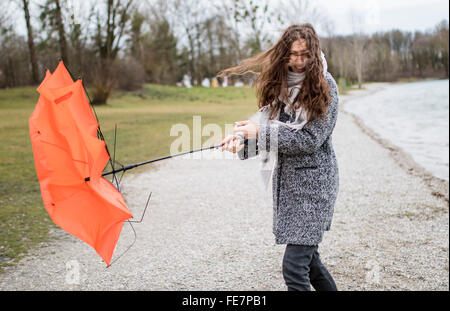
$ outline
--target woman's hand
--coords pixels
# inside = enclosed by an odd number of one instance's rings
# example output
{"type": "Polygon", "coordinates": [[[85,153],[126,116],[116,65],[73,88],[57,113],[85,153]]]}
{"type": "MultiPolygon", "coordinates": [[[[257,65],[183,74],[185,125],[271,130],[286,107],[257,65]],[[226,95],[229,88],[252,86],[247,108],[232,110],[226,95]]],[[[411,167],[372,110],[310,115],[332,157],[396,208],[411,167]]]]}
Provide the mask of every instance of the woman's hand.
{"type": "Polygon", "coordinates": [[[246,120],[244,121],[239,121],[235,122],[235,126],[233,130],[234,133],[238,132],[242,132],[247,139],[254,139],[258,137],[258,124],[250,120],[246,120]]]}
{"type": "Polygon", "coordinates": [[[218,149],[223,152],[225,150],[234,153],[239,152],[243,147],[244,149],[244,144],[241,144],[241,139],[235,135],[228,135],[222,142],[221,144],[224,144],[218,149]]]}

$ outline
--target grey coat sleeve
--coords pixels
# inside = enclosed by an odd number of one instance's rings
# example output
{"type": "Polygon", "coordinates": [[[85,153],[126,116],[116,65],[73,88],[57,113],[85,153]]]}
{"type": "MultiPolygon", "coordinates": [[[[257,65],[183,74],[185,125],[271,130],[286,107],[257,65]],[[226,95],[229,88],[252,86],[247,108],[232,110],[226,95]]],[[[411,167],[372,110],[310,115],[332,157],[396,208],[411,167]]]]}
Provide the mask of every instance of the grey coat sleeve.
{"type": "Polygon", "coordinates": [[[320,148],[327,138],[331,135],[336,123],[338,112],[338,106],[339,102],[337,85],[332,76],[328,72],[327,78],[330,88],[330,93],[331,99],[325,119],[315,120],[310,122],[302,129],[296,132],[292,129],[274,124],[263,125],[259,125],[258,138],[259,142],[257,146],[261,149],[270,146],[270,137],[277,137],[278,152],[291,155],[301,153],[314,153],[320,148]]]}
{"type": "Polygon", "coordinates": [[[238,150],[238,155],[239,159],[244,160],[251,158],[258,155],[258,146],[257,139],[245,139],[244,142],[244,148],[242,148],[239,152],[238,150]]]}

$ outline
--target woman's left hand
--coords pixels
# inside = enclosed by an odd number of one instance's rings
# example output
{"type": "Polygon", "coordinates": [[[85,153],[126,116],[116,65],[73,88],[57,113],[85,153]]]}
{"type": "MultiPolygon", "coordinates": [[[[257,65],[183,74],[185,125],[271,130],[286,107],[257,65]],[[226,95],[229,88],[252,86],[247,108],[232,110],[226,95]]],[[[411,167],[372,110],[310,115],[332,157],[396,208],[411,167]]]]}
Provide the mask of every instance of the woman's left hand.
{"type": "Polygon", "coordinates": [[[246,139],[253,139],[257,138],[258,134],[258,124],[250,120],[246,120],[244,121],[239,121],[235,122],[235,126],[233,130],[234,133],[239,132],[243,132],[246,139]]]}

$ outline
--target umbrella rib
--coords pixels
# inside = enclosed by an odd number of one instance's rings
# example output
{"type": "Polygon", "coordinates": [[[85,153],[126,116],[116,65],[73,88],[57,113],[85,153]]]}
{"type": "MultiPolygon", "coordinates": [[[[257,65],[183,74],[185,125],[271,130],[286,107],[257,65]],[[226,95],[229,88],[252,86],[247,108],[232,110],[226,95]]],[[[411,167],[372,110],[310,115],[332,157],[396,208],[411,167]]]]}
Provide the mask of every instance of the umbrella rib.
{"type": "Polygon", "coordinates": [[[152,194],[152,192],[150,192],[150,193],[147,200],[145,207],[140,220],[127,220],[127,221],[135,223],[140,223],[142,222],[147,208],[152,194]]]}
{"type": "MultiPolygon", "coordinates": [[[[117,124],[115,124],[114,139],[113,155],[113,159],[111,163],[111,165],[115,165],[116,147],[117,128],[117,124]]],[[[115,173],[113,173],[113,180],[115,180],[117,187],[117,188],[120,192],[120,186],[119,181],[115,173]]],[[[116,169],[114,168],[116,167],[112,166],[113,171],[116,169]]]]}
{"type": "Polygon", "coordinates": [[[149,196],[146,203],[143,213],[140,220],[138,221],[134,221],[126,220],[130,225],[133,231],[134,235],[134,240],[131,245],[128,246],[127,249],[113,260],[111,261],[109,266],[106,267],[108,268],[126,253],[128,252],[135,243],[137,238],[137,234],[132,224],[133,223],[141,223],[143,219],[145,213],[149,203],[150,198],[152,194],[152,192],[150,192],[149,196]]]}

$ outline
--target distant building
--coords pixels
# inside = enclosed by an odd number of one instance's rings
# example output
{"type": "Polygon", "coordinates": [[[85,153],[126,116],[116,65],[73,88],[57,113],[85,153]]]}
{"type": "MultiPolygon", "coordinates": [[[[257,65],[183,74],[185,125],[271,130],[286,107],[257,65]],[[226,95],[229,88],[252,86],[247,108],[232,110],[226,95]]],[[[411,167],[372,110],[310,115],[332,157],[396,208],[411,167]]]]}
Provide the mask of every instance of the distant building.
{"type": "Polygon", "coordinates": [[[211,85],[211,87],[215,87],[214,88],[218,87],[218,82],[217,78],[214,77],[212,80],[211,85]]]}
{"type": "Polygon", "coordinates": [[[208,87],[209,89],[210,85],[210,80],[208,78],[204,78],[202,81],[202,83],[201,83],[203,87],[208,87]]]}
{"type": "Polygon", "coordinates": [[[192,85],[190,81],[190,78],[186,73],[183,77],[182,83],[185,87],[190,88],[192,88],[192,85]]]}
{"type": "Polygon", "coordinates": [[[236,87],[240,87],[244,86],[244,83],[241,81],[239,80],[235,82],[234,86],[236,87]]]}
{"type": "Polygon", "coordinates": [[[224,77],[223,80],[222,87],[227,87],[228,85],[228,77],[224,77]]]}

